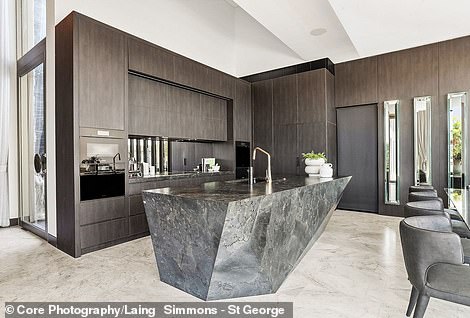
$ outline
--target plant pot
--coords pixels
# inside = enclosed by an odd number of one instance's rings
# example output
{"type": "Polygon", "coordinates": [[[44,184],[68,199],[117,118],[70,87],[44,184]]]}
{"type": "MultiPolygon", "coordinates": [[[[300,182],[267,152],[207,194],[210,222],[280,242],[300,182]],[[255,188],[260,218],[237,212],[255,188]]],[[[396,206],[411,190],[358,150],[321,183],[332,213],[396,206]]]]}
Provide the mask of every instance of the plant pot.
{"type": "Polygon", "coordinates": [[[305,159],[305,165],[306,163],[305,172],[310,176],[318,176],[320,172],[320,169],[323,164],[325,164],[325,160],[323,158],[321,159],[305,159]]]}

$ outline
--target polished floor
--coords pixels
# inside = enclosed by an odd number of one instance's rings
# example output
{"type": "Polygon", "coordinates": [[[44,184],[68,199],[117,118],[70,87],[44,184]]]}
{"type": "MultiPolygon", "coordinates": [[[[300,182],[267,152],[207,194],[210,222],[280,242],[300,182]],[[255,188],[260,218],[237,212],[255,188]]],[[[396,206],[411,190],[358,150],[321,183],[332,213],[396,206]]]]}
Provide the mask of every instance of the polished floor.
{"type": "MultiPolygon", "coordinates": [[[[407,280],[403,263],[398,231],[399,218],[387,217],[355,212],[336,211],[325,232],[276,294],[243,298],[237,301],[294,301],[294,317],[374,317],[403,317],[408,301],[410,286],[407,280]]],[[[197,299],[159,281],[151,244],[149,237],[85,255],[78,259],[71,258],[29,233],[16,227],[0,229],[0,314],[3,315],[3,302],[8,301],[197,301],[197,299]]],[[[445,318],[470,317],[470,308],[438,300],[431,299],[425,318],[445,318]]]]}

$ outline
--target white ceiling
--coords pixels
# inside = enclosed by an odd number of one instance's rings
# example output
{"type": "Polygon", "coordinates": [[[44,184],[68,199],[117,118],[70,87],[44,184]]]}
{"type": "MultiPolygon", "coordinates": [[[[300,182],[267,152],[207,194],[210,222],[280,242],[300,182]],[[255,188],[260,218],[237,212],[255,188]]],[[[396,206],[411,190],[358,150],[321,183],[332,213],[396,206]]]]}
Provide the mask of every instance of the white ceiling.
{"type": "Polygon", "coordinates": [[[75,10],[198,61],[236,76],[241,76],[327,57],[335,63],[436,42],[470,34],[470,0],[442,1],[438,0],[227,0],[81,0],[55,0],[57,23],[71,11],[75,10]],[[312,34],[323,30],[323,34],[316,36],[312,34]]]}
{"type": "Polygon", "coordinates": [[[349,38],[337,16],[327,0],[278,0],[274,1],[270,0],[233,0],[242,8],[253,17],[302,58],[307,61],[328,57],[333,60],[343,60],[357,58],[359,57],[355,48],[349,38]],[[319,28],[327,30],[325,34],[318,36],[311,35],[311,31],[319,28]]]}
{"type": "Polygon", "coordinates": [[[328,0],[361,57],[369,56],[437,42],[463,36],[470,35],[470,0],[454,0],[448,1],[436,0],[328,0]]]}

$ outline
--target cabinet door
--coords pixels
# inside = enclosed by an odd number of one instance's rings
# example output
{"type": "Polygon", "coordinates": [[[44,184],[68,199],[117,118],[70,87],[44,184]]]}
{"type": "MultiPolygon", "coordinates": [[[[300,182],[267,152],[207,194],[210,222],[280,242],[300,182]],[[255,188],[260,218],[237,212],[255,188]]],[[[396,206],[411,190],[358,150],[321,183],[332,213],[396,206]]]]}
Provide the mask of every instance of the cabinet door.
{"type": "Polygon", "coordinates": [[[129,63],[129,69],[132,70],[159,78],[172,81],[174,80],[174,55],[165,49],[157,47],[135,39],[128,39],[129,63]]]}
{"type": "Polygon", "coordinates": [[[274,142],[273,165],[273,172],[277,174],[288,175],[293,175],[297,173],[298,159],[297,142],[297,106],[298,102],[297,89],[297,75],[290,75],[273,80],[273,132],[274,142]]]}
{"type": "Polygon", "coordinates": [[[198,116],[200,112],[200,97],[198,93],[178,87],[168,86],[169,93],[168,94],[168,135],[169,137],[178,138],[201,138],[196,135],[197,132],[195,127],[197,126],[198,116]]]}
{"type": "Polygon", "coordinates": [[[281,176],[294,175],[298,174],[299,156],[297,149],[297,124],[288,124],[286,125],[273,125],[274,133],[274,151],[272,161],[273,166],[272,171],[273,174],[280,174],[281,176]]]}
{"type": "Polygon", "coordinates": [[[175,82],[191,87],[207,91],[209,91],[210,81],[208,67],[184,57],[180,56],[175,56],[175,82]]]}
{"type": "Polygon", "coordinates": [[[129,231],[128,227],[128,217],[119,219],[83,226],[80,227],[80,237],[82,253],[90,252],[89,248],[97,246],[103,244],[110,243],[128,236],[129,231]]]}
{"type": "MultiPolygon", "coordinates": [[[[303,123],[297,125],[297,156],[301,157],[301,153],[304,153],[312,151],[319,152],[323,152],[328,155],[327,150],[327,131],[326,122],[319,122],[315,123],[303,123]]],[[[304,162],[299,162],[299,172],[302,176],[304,174],[305,164],[304,162]]],[[[330,160],[334,160],[334,158],[328,158],[330,163],[330,160]]]]}
{"type": "Polygon", "coordinates": [[[326,120],[326,90],[325,83],[326,69],[321,69],[298,74],[298,98],[297,115],[298,123],[324,123],[326,120]]]}
{"type": "Polygon", "coordinates": [[[251,88],[249,83],[239,80],[236,85],[236,93],[234,103],[234,121],[235,139],[238,141],[242,141],[251,142],[251,132],[252,128],[251,119],[251,88]]]}
{"type": "Polygon", "coordinates": [[[297,124],[297,75],[290,75],[279,78],[273,79],[273,121],[274,125],[297,124]]]}
{"type": "Polygon", "coordinates": [[[212,69],[208,67],[208,71],[210,82],[210,87],[208,87],[207,91],[225,97],[230,98],[234,98],[235,83],[235,79],[228,75],[224,73],[217,70],[212,69]]]}
{"type": "Polygon", "coordinates": [[[205,95],[201,94],[201,118],[200,118],[202,129],[203,139],[221,141],[227,141],[227,104],[226,100],[205,95]]]}
{"type": "MultiPolygon", "coordinates": [[[[254,141],[253,148],[258,146],[272,153],[273,149],[272,127],[272,117],[273,105],[272,101],[273,95],[273,80],[267,80],[261,81],[252,84],[253,102],[253,114],[254,116],[253,121],[254,141]]],[[[254,172],[257,177],[264,177],[267,166],[265,158],[256,157],[260,159],[258,159],[253,162],[254,168],[254,172]]]]}
{"type": "Polygon", "coordinates": [[[125,106],[125,86],[127,78],[126,48],[124,35],[80,15],[78,22],[79,26],[78,47],[78,91],[80,126],[85,127],[102,128],[124,130],[125,106]]]}
{"type": "Polygon", "coordinates": [[[129,117],[128,124],[128,130],[130,135],[151,135],[152,131],[151,126],[151,105],[146,102],[149,98],[147,95],[149,92],[149,85],[148,80],[135,76],[129,74],[128,81],[128,93],[129,97],[128,108],[129,117]]]}

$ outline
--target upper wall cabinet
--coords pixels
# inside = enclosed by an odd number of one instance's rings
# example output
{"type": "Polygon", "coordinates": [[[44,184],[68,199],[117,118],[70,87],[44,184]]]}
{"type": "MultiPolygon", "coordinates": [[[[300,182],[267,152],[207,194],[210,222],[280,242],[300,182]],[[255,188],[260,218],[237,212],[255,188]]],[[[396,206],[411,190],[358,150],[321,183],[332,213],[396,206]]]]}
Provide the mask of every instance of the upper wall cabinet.
{"type": "Polygon", "coordinates": [[[377,91],[377,57],[373,57],[337,64],[335,67],[335,101],[337,107],[346,106],[358,105],[378,102],[377,91]]]}
{"type": "Polygon", "coordinates": [[[252,111],[251,106],[251,84],[242,80],[236,80],[236,93],[234,101],[234,123],[235,139],[238,141],[242,141],[251,142],[251,115],[252,111]]]}
{"type": "Polygon", "coordinates": [[[228,75],[214,69],[208,68],[208,74],[210,81],[210,87],[207,87],[207,90],[215,94],[226,97],[230,98],[234,98],[235,83],[234,79],[228,75]]]}
{"type": "Polygon", "coordinates": [[[129,74],[129,134],[134,135],[161,136],[176,138],[181,138],[223,141],[227,141],[227,100],[217,98],[164,83],[135,76],[129,74]]]}
{"type": "Polygon", "coordinates": [[[126,51],[126,39],[123,33],[100,24],[91,19],[80,15],[78,19],[78,92],[80,127],[86,127],[125,130],[125,91],[127,74],[126,51]]]}
{"type": "Polygon", "coordinates": [[[182,56],[175,56],[175,82],[191,87],[196,88],[202,90],[209,91],[210,85],[209,71],[207,67],[201,64],[191,60],[182,56]]]}
{"type": "Polygon", "coordinates": [[[130,38],[128,41],[129,57],[129,69],[135,71],[153,76],[159,78],[171,81],[174,81],[175,77],[174,63],[175,55],[165,49],[154,46],[139,40],[130,38]]]}

